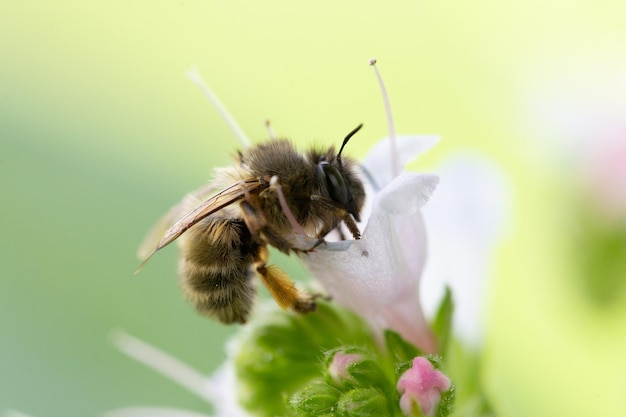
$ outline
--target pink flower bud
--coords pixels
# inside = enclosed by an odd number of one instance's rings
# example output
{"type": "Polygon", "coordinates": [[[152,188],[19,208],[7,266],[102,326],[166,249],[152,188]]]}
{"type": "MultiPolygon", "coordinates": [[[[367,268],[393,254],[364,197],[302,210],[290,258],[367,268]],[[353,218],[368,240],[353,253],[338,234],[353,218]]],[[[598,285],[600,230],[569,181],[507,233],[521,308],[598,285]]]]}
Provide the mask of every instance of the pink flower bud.
{"type": "Polygon", "coordinates": [[[419,406],[421,411],[424,416],[430,417],[434,415],[441,398],[441,394],[449,390],[451,385],[449,378],[445,376],[441,371],[435,370],[430,361],[423,357],[414,358],[412,367],[405,372],[400,378],[397,384],[397,390],[401,394],[400,403],[400,407],[405,415],[409,416],[413,415],[413,410],[415,406],[419,406]]]}
{"type": "Polygon", "coordinates": [[[335,384],[340,385],[353,378],[349,374],[347,368],[351,365],[359,361],[363,360],[363,356],[359,354],[355,353],[347,353],[337,352],[333,357],[332,361],[329,367],[329,374],[332,380],[335,384]]]}

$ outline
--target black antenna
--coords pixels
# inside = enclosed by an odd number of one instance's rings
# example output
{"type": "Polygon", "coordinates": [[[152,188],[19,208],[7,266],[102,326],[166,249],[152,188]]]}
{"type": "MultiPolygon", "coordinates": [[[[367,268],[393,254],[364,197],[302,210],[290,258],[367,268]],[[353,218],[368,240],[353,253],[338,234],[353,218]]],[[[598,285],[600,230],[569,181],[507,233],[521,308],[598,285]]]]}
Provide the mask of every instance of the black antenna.
{"type": "Polygon", "coordinates": [[[339,164],[341,165],[341,154],[345,146],[352,137],[353,136],[363,127],[363,124],[361,123],[347,135],[343,141],[343,142],[339,151],[336,158],[339,164]]]}

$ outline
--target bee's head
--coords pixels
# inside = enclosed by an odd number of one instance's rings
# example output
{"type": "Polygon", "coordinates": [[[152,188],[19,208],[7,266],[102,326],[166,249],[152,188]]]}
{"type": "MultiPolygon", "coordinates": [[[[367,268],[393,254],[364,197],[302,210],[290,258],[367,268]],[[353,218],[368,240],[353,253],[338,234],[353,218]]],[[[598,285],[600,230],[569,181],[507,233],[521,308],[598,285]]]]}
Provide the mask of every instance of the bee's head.
{"type": "Polygon", "coordinates": [[[360,221],[360,217],[359,213],[364,201],[365,196],[363,186],[360,180],[353,171],[351,161],[344,165],[341,158],[341,154],[345,146],[352,136],[361,129],[363,125],[361,123],[346,136],[337,155],[332,159],[321,157],[318,163],[318,169],[319,173],[322,178],[330,197],[337,205],[350,213],[356,221],[360,221]]]}

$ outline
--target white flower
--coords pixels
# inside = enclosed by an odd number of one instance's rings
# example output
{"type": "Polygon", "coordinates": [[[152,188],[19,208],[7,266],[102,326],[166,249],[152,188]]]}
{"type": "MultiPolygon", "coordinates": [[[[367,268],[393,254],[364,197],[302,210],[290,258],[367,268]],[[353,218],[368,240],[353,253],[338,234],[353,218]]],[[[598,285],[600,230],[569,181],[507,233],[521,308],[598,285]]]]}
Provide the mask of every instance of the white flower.
{"type": "MultiPolygon", "coordinates": [[[[388,121],[389,137],[376,144],[363,163],[367,176],[371,177],[378,192],[368,192],[368,204],[361,216],[367,223],[361,240],[329,243],[303,259],[308,268],[335,300],[363,316],[377,329],[391,328],[427,352],[435,351],[437,347],[425,319],[419,297],[422,271],[426,263],[427,248],[425,228],[420,209],[429,199],[438,182],[438,176],[426,174],[398,174],[401,167],[434,145],[438,138],[434,136],[396,136],[389,99],[380,74],[374,66],[381,89],[388,121]]],[[[501,172],[484,159],[474,157],[457,160],[447,172],[441,197],[435,194],[435,206],[427,208],[429,236],[435,243],[435,261],[428,270],[431,278],[427,283],[425,303],[432,314],[443,293],[444,283],[452,287],[453,297],[458,308],[453,321],[465,341],[476,342],[481,339],[482,316],[481,303],[491,253],[507,213],[508,194],[501,172]]],[[[377,60],[370,60],[372,66],[377,60]]]]}
{"type": "MultiPolygon", "coordinates": [[[[436,351],[435,342],[424,317],[419,300],[419,283],[426,256],[426,242],[424,226],[420,209],[428,200],[438,183],[438,176],[430,174],[404,173],[394,178],[389,164],[391,147],[387,139],[375,146],[363,163],[364,168],[373,178],[375,185],[383,189],[373,194],[370,215],[364,214],[367,224],[360,240],[348,240],[328,243],[319,247],[316,251],[301,257],[307,268],[337,302],[349,308],[370,322],[375,329],[390,328],[397,331],[406,339],[428,352],[436,351]]],[[[436,138],[431,136],[399,136],[397,140],[399,149],[406,152],[398,152],[400,163],[407,162],[436,143],[436,138]]]]}
{"type": "Polygon", "coordinates": [[[422,212],[426,223],[429,248],[428,261],[425,268],[422,286],[422,304],[427,316],[433,316],[446,286],[451,287],[454,303],[453,328],[455,335],[461,337],[463,341],[475,347],[481,344],[483,337],[485,296],[487,292],[486,284],[489,277],[496,247],[505,234],[511,203],[510,187],[501,169],[490,160],[476,152],[458,151],[439,164],[441,180],[436,192],[422,212]]]}

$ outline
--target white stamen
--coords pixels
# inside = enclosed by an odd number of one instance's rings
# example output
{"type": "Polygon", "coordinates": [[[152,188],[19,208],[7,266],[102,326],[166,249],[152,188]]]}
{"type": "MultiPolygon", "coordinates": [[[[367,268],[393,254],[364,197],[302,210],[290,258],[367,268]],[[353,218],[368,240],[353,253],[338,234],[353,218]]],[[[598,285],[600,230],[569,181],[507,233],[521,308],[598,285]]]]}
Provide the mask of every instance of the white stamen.
{"type": "Polygon", "coordinates": [[[381,90],[387,119],[388,133],[391,149],[391,161],[393,178],[398,177],[400,170],[398,159],[395,128],[395,124],[393,118],[388,94],[381,75],[376,65],[377,61],[375,58],[369,59],[369,65],[373,67],[381,90]]]}
{"type": "Polygon", "coordinates": [[[110,411],[105,413],[102,417],[211,417],[207,415],[185,410],[161,407],[129,407],[110,411]]]}
{"type": "Polygon", "coordinates": [[[32,416],[21,412],[16,410],[8,409],[10,410],[7,410],[3,411],[2,416],[3,417],[32,417],[32,416]]]}
{"type": "Polygon", "coordinates": [[[269,119],[266,119],[265,122],[266,130],[267,128],[270,139],[275,140],[277,139],[275,132],[273,128],[269,119]]]}
{"type": "Polygon", "coordinates": [[[200,397],[210,403],[212,399],[207,392],[207,378],[203,375],[176,358],[161,350],[151,345],[120,330],[113,330],[109,337],[111,343],[122,352],[174,381],[200,397]]]}
{"type": "Polygon", "coordinates": [[[273,176],[270,181],[270,186],[275,189],[282,209],[290,224],[296,233],[300,235],[306,236],[306,233],[302,227],[297,221],[295,217],[287,204],[284,194],[281,187],[277,176],[273,176]]]}
{"type": "Polygon", "coordinates": [[[251,142],[247,136],[239,126],[235,120],[213,92],[204,81],[197,67],[193,66],[192,69],[185,72],[186,76],[197,85],[218,111],[223,118],[237,137],[243,147],[250,147],[251,142]]]}

